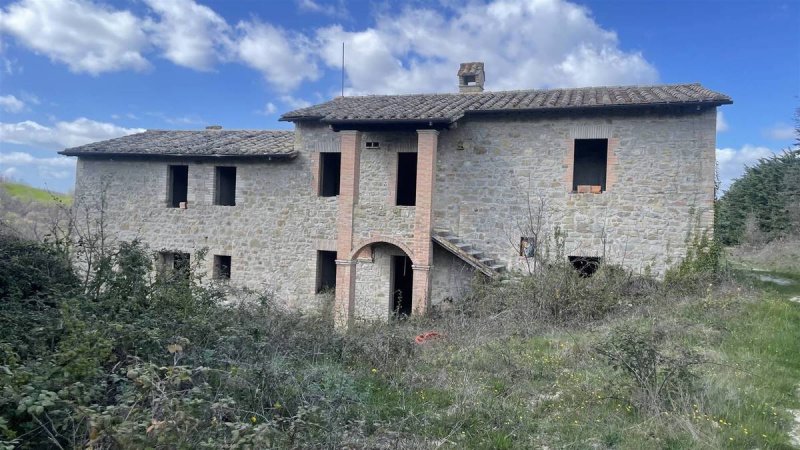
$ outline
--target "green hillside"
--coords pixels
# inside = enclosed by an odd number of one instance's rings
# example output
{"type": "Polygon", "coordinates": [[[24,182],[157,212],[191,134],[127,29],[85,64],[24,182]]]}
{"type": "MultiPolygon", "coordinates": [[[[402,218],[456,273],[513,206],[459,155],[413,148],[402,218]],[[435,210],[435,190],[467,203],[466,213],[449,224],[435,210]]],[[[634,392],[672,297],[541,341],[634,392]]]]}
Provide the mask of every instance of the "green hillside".
{"type": "Polygon", "coordinates": [[[7,194],[16,199],[23,201],[31,201],[46,204],[51,204],[61,202],[68,204],[72,203],[72,196],[65,194],[53,192],[19,183],[3,182],[0,186],[7,194]]]}

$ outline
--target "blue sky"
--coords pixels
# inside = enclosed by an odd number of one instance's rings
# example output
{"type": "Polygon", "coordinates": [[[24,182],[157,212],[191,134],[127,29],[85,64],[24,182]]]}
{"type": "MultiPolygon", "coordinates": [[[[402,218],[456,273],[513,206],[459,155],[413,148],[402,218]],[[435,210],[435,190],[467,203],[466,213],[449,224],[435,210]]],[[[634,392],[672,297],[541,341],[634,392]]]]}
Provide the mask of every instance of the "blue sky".
{"type": "Polygon", "coordinates": [[[213,123],[228,128],[270,129],[291,127],[277,120],[282,112],[332,98],[341,90],[341,42],[346,42],[346,94],[455,91],[457,63],[474,60],[486,61],[488,90],[581,86],[697,82],[731,96],[735,104],[723,107],[718,125],[717,154],[723,184],[742,173],[743,166],[793,143],[793,115],[800,102],[800,2],[793,0],[739,1],[692,1],[436,0],[403,2],[340,0],[20,0],[0,2],[0,176],[59,191],[69,191],[74,183],[74,159],[57,156],[57,150],[148,129],[200,129],[213,123]]]}

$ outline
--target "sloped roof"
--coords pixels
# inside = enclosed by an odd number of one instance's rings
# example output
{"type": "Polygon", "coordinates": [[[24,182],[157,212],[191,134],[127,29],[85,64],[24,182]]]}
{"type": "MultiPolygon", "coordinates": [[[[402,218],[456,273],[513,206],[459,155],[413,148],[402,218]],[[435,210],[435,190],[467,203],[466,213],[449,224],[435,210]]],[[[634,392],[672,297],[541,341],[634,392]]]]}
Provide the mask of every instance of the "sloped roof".
{"type": "Polygon", "coordinates": [[[296,156],[293,131],[228,130],[173,131],[156,130],[148,131],[67,149],[59,153],[69,156],[121,156],[125,155],[156,156],[192,156],[215,157],[263,157],[290,158],[296,156]]]}
{"type": "Polygon", "coordinates": [[[320,120],[324,122],[415,121],[452,122],[470,113],[583,109],[698,104],[713,106],[733,103],[729,96],[707,89],[698,83],[688,84],[645,86],[596,87],[562,89],[440,94],[386,95],[339,97],[327,102],[289,112],[280,117],[285,121],[320,120]]]}

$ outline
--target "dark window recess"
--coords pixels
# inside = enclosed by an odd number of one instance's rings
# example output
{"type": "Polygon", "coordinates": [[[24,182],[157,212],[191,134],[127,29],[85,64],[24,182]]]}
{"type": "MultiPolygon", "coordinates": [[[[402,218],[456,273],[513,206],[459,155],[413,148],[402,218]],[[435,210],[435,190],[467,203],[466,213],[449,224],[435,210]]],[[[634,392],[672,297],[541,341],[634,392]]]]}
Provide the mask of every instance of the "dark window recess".
{"type": "Polygon", "coordinates": [[[523,256],[529,258],[535,256],[535,237],[521,237],[520,239],[519,256],[523,256]]]}
{"type": "Polygon", "coordinates": [[[325,197],[330,197],[339,195],[340,191],[341,159],[341,153],[320,153],[320,196],[325,197]]]}
{"type": "Polygon", "coordinates": [[[412,303],[413,273],[411,259],[404,255],[402,256],[392,256],[392,312],[395,318],[403,318],[412,314],[412,303]]]}
{"type": "Polygon", "coordinates": [[[231,277],[231,256],[225,255],[214,255],[214,267],[213,274],[215,279],[225,280],[229,280],[231,277]]]}
{"type": "Polygon", "coordinates": [[[162,272],[163,275],[167,275],[171,279],[181,279],[188,280],[190,272],[190,253],[174,252],[161,252],[162,272]]]}
{"type": "Polygon", "coordinates": [[[463,84],[466,85],[472,85],[476,84],[477,80],[476,79],[476,75],[465,75],[461,78],[463,78],[463,84]]]}
{"type": "Polygon", "coordinates": [[[601,186],[601,191],[606,191],[606,182],[608,143],[608,139],[576,139],[574,143],[574,154],[573,191],[579,191],[578,186],[584,185],[593,186],[601,186]]]}
{"type": "Polygon", "coordinates": [[[396,204],[399,206],[415,206],[416,196],[417,164],[417,153],[408,152],[398,153],[396,204]]]}
{"type": "Polygon", "coordinates": [[[216,167],[215,198],[215,205],[230,206],[235,206],[236,176],[236,167],[216,167]]]}
{"type": "Polygon", "coordinates": [[[380,142],[376,141],[369,141],[365,142],[365,148],[370,149],[376,149],[380,148],[380,142]]]}
{"type": "Polygon", "coordinates": [[[168,169],[168,205],[171,207],[176,208],[180,207],[180,203],[187,201],[188,183],[188,166],[182,165],[170,165],[168,169]]]}
{"type": "Polygon", "coordinates": [[[316,290],[317,293],[331,289],[335,289],[336,285],[336,266],[335,262],[337,253],[334,251],[317,251],[317,267],[316,290]]]}
{"type": "Polygon", "coordinates": [[[570,263],[573,267],[583,277],[591,277],[597,270],[601,262],[601,257],[572,256],[568,257],[570,263]]]}

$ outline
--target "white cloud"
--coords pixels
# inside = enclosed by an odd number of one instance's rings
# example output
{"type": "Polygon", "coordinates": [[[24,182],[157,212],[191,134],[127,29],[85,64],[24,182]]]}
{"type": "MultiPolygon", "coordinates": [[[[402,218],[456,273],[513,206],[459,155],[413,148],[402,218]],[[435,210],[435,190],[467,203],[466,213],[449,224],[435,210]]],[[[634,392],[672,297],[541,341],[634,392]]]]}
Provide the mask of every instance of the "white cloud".
{"type": "Polygon", "coordinates": [[[304,36],[288,32],[267,23],[259,22],[241,22],[236,26],[241,35],[236,44],[236,52],[239,59],[245,64],[263,73],[266,80],[278,90],[286,92],[294,89],[305,80],[317,80],[320,75],[316,64],[312,58],[312,50],[309,42],[304,36]]]}
{"type": "Polygon", "coordinates": [[[24,152],[13,152],[5,154],[0,154],[0,164],[17,166],[28,165],[55,167],[73,167],[75,164],[75,159],[64,156],[41,158],[35,157],[28,153],[24,152]]]}
{"type": "Polygon", "coordinates": [[[143,0],[159,16],[160,20],[147,22],[146,29],[152,32],[151,40],[159,47],[163,49],[165,57],[176,64],[199,70],[209,70],[224,55],[224,49],[230,45],[228,35],[230,28],[224,19],[207,6],[200,5],[191,0],[143,0]]]}
{"type": "Polygon", "coordinates": [[[308,101],[301,98],[297,98],[290,95],[284,95],[280,97],[280,98],[283,103],[287,106],[292,109],[297,109],[306,107],[311,106],[312,103],[308,101]]]}
{"type": "MultiPolygon", "coordinates": [[[[145,56],[158,50],[171,62],[197,70],[210,70],[220,62],[239,62],[262,73],[267,83],[283,94],[291,94],[303,83],[320,79],[321,67],[338,71],[341,61],[341,43],[347,42],[346,69],[350,93],[394,93],[455,91],[455,70],[462,61],[485,61],[487,69],[487,89],[496,90],[530,88],[653,83],[659,79],[656,69],[639,52],[622,50],[616,33],[598,25],[588,8],[561,0],[493,0],[486,3],[475,1],[437,3],[438,9],[405,7],[399,11],[384,7],[375,17],[371,27],[349,30],[337,25],[302,32],[287,30],[253,17],[231,26],[216,11],[193,0],[146,0],[147,17],[101,5],[91,0],[20,0],[0,11],[0,32],[14,36],[23,45],[68,66],[73,71],[95,74],[124,69],[142,70],[150,66],[145,56]]],[[[296,0],[300,10],[342,17],[343,0],[328,4],[319,0],[296,0]]]]}
{"type": "Polygon", "coordinates": [[[5,169],[4,168],[0,174],[0,179],[9,179],[13,177],[18,171],[16,167],[9,167],[5,169]]]}
{"type": "Polygon", "coordinates": [[[0,153],[0,167],[2,176],[6,178],[10,178],[15,175],[30,175],[33,170],[40,180],[64,180],[68,179],[74,175],[74,169],[77,159],[64,156],[46,157],[37,157],[25,152],[12,152],[10,153],[0,153]],[[9,165],[11,167],[2,168],[9,165]]]}
{"type": "Polygon", "coordinates": [[[728,123],[725,121],[724,117],[723,112],[718,110],[717,112],[716,121],[716,130],[718,133],[728,131],[729,127],[728,123]]]}
{"type": "Polygon", "coordinates": [[[765,134],[768,138],[776,140],[789,140],[795,138],[796,134],[795,127],[784,123],[778,123],[766,130],[765,129],[765,134]]]}
{"type": "MultiPolygon", "coordinates": [[[[21,74],[23,71],[23,69],[16,59],[9,58],[5,57],[2,57],[2,62],[3,72],[7,75],[21,74]]],[[[2,26],[0,26],[0,31],[2,31],[2,26]]]]}
{"type": "Polygon", "coordinates": [[[759,159],[772,156],[774,152],[766,147],[746,144],[739,149],[729,148],[716,149],[716,157],[720,182],[720,191],[726,190],[734,179],[740,176],[744,173],[745,166],[752,166],[756,164],[759,159]]]}
{"type": "Polygon", "coordinates": [[[52,126],[46,126],[30,120],[16,123],[0,123],[0,142],[4,142],[53,149],[62,149],[145,131],[139,128],[127,128],[108,123],[94,121],[86,118],[80,118],[70,122],[61,121],[52,126]]]}
{"type": "Polygon", "coordinates": [[[376,17],[376,26],[359,31],[347,31],[337,25],[317,30],[320,57],[331,69],[341,65],[341,43],[346,41],[346,70],[351,93],[394,93],[452,91],[456,88],[455,70],[460,62],[483,60],[486,64],[488,89],[497,90],[524,88],[654,83],[658,80],[657,71],[640,53],[621,51],[616,33],[602,28],[595,22],[586,8],[560,0],[497,0],[488,4],[466,3],[448,15],[431,9],[405,9],[397,14],[376,17]]]}
{"type": "Polygon", "coordinates": [[[13,95],[6,95],[4,96],[0,96],[0,105],[6,112],[13,113],[17,113],[23,111],[25,108],[25,103],[18,99],[13,95]]]}
{"type": "Polygon", "coordinates": [[[37,52],[44,54],[52,60],[66,64],[74,72],[83,72],[94,74],[125,69],[143,70],[150,66],[142,54],[148,45],[141,21],[129,11],[119,11],[84,0],[22,0],[0,11],[0,31],[12,35],[22,44],[37,52]]]}
{"type": "Polygon", "coordinates": [[[275,104],[271,102],[268,102],[262,111],[262,113],[266,115],[270,115],[274,114],[277,110],[277,108],[275,104]]]}
{"type": "Polygon", "coordinates": [[[297,0],[298,8],[303,11],[320,14],[336,18],[346,18],[350,16],[345,6],[344,2],[340,0],[335,4],[330,3],[326,4],[313,0],[297,0]]]}

